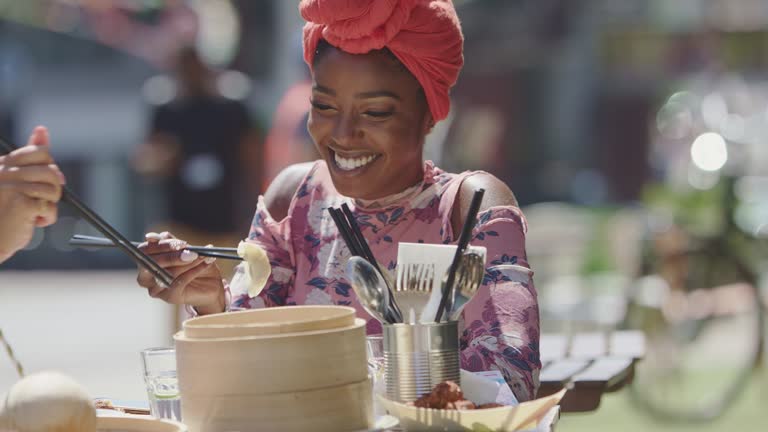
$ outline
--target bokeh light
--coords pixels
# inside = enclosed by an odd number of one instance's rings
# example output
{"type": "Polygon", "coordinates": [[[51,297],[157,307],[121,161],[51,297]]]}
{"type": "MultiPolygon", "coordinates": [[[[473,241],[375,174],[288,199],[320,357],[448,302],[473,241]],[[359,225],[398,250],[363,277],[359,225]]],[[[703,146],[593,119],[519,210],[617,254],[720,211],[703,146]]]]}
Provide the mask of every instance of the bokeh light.
{"type": "Polygon", "coordinates": [[[712,132],[707,132],[697,137],[691,147],[691,155],[693,163],[700,169],[704,171],[718,171],[725,165],[728,159],[728,155],[726,143],[723,137],[719,134],[712,132]]]}
{"type": "Polygon", "coordinates": [[[242,100],[247,98],[251,90],[251,82],[247,75],[241,72],[233,70],[229,70],[222,73],[217,80],[217,88],[221,95],[227,98],[235,100],[242,100]]]}
{"type": "Polygon", "coordinates": [[[142,96],[147,103],[151,105],[162,105],[171,101],[175,96],[177,91],[175,82],[168,75],[157,75],[149,78],[145,81],[142,87],[142,96]]]}
{"type": "Polygon", "coordinates": [[[658,112],[656,119],[656,124],[659,131],[663,136],[673,139],[679,139],[685,137],[690,133],[693,123],[693,115],[690,109],[684,102],[670,99],[658,112]]]}
{"type": "Polygon", "coordinates": [[[718,92],[713,92],[705,97],[702,101],[701,106],[701,114],[706,126],[712,130],[720,130],[727,118],[729,113],[727,104],[723,96],[718,92]]]}

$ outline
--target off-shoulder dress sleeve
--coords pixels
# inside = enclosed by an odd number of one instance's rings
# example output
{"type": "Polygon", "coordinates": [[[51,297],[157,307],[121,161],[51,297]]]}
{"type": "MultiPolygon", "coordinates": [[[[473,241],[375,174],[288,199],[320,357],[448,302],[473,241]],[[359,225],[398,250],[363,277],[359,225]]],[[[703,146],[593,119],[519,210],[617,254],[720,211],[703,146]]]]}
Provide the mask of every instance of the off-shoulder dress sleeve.
{"type": "Polygon", "coordinates": [[[483,246],[487,249],[486,270],[482,285],[476,295],[465,307],[463,314],[464,327],[461,336],[461,367],[471,371],[499,369],[520,402],[534,398],[539,384],[539,374],[541,367],[539,352],[539,314],[537,296],[532,277],[533,273],[526,260],[525,245],[526,222],[521,212],[517,207],[506,206],[491,208],[478,215],[478,222],[473,232],[472,246],[483,246]]]}
{"type": "Polygon", "coordinates": [[[291,217],[289,216],[278,222],[274,220],[267,209],[262,196],[258,201],[257,207],[247,241],[254,243],[263,248],[269,259],[271,266],[271,274],[263,291],[256,297],[250,297],[242,264],[238,266],[230,283],[231,301],[230,309],[235,310],[285,305],[290,292],[293,288],[296,268],[292,245],[290,237],[291,217]]]}

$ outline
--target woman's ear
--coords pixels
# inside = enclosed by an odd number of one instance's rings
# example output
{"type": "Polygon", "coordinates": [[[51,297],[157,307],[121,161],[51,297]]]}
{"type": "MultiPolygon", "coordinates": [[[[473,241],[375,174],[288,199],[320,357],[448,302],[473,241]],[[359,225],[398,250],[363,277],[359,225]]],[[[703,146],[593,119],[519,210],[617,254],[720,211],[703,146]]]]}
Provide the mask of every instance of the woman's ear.
{"type": "Polygon", "coordinates": [[[427,111],[427,112],[423,119],[422,127],[422,131],[425,136],[431,132],[435,125],[435,123],[431,114],[431,112],[427,111]]]}

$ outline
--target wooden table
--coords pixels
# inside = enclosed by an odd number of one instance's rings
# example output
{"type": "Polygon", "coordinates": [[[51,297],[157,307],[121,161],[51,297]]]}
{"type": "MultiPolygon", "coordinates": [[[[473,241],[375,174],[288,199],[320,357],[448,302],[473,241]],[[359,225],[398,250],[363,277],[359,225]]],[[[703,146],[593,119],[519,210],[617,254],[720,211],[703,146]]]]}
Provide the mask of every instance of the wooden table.
{"type": "Polygon", "coordinates": [[[633,378],[635,363],[643,357],[645,352],[645,339],[643,333],[638,331],[616,331],[607,333],[585,333],[572,335],[552,334],[542,335],[540,345],[542,367],[538,397],[550,395],[565,387],[570,387],[560,405],[562,412],[585,412],[597,410],[603,394],[619,390],[630,383],[633,378]]]}

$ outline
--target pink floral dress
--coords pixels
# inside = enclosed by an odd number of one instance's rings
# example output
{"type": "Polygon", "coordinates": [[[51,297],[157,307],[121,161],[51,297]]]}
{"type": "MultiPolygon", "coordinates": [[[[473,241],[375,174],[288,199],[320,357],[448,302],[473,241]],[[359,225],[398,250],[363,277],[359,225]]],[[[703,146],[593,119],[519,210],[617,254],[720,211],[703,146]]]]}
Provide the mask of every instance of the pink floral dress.
{"type": "MultiPolygon", "coordinates": [[[[310,304],[334,304],[354,307],[359,317],[368,319],[368,334],[381,333],[381,325],[362,308],[345,275],[345,265],[350,254],[326,208],[348,203],[379,264],[391,272],[396,268],[397,242],[448,244],[458,241],[452,231],[451,212],[462,181],[476,172],[457,174],[446,173],[425,161],[424,182],[397,195],[375,203],[363,203],[340,195],[335,189],[325,162],[317,161],[294,194],[286,219],[279,221],[273,220],[260,198],[248,239],[265,248],[272,265],[272,275],[259,297],[249,297],[246,286],[238,286],[236,275],[230,288],[231,309],[310,304]]],[[[470,371],[499,369],[519,400],[531,400],[535,395],[539,381],[539,320],[537,296],[526,260],[525,247],[526,222],[521,212],[516,206],[492,207],[479,215],[471,244],[487,248],[487,265],[485,277],[478,293],[465,307],[461,324],[461,367],[470,371]]]]}

